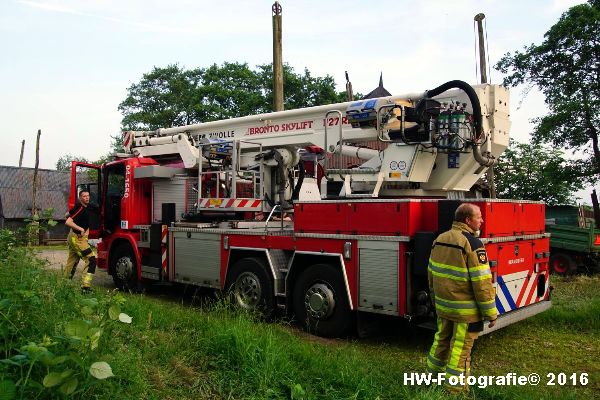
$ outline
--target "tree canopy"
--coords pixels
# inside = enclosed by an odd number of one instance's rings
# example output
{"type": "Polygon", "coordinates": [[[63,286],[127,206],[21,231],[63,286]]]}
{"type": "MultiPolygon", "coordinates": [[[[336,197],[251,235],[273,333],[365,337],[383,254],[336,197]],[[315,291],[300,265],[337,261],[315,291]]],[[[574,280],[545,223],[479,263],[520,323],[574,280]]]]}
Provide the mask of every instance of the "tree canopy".
{"type": "Polygon", "coordinates": [[[544,201],[549,205],[563,205],[576,203],[575,192],[583,188],[583,182],[579,179],[574,179],[573,169],[569,168],[562,152],[556,149],[548,149],[539,144],[529,144],[521,143],[511,140],[509,148],[502,154],[495,169],[497,173],[496,180],[496,186],[499,197],[504,198],[544,201]]]}
{"type": "Polygon", "coordinates": [[[82,162],[99,165],[112,160],[115,153],[120,153],[124,152],[123,142],[123,138],[121,134],[111,135],[111,144],[109,152],[103,155],[97,160],[92,161],[80,156],[75,156],[70,154],[66,154],[60,157],[57,161],[55,165],[56,170],[61,171],[71,171],[71,162],[74,161],[82,162]]]}
{"type": "MultiPolygon", "coordinates": [[[[257,65],[256,69],[251,69],[247,63],[230,63],[226,62],[221,65],[214,64],[206,68],[186,69],[175,64],[164,67],[155,67],[127,89],[127,98],[117,106],[123,115],[122,124],[123,130],[152,130],[163,127],[171,127],[269,112],[272,111],[273,96],[272,91],[272,64],[257,65]]],[[[296,73],[290,65],[284,63],[284,102],[286,109],[307,107],[346,101],[345,92],[335,92],[335,80],[329,74],[324,77],[313,76],[307,68],[301,73],[296,73]]],[[[60,157],[55,166],[59,170],[70,170],[72,160],[100,164],[110,160],[115,152],[123,152],[123,139],[121,135],[114,135],[112,139],[110,151],[95,161],[90,161],[85,158],[68,154],[60,157]]],[[[354,98],[360,98],[360,93],[354,98]]]]}
{"type": "Polygon", "coordinates": [[[86,158],[78,156],[74,156],[70,154],[66,154],[66,155],[61,156],[57,161],[55,166],[57,171],[71,171],[71,162],[73,161],[84,162],[89,162],[86,158]]]}
{"type": "MultiPolygon", "coordinates": [[[[249,67],[247,63],[226,63],[220,65],[214,64],[206,68],[198,68],[187,70],[177,65],[170,65],[164,68],[156,67],[128,88],[127,98],[118,106],[124,117],[121,124],[125,130],[150,130],[162,127],[171,127],[268,112],[272,111],[272,68],[270,64],[260,65],[254,70],[249,67]]],[[[303,75],[296,73],[291,66],[284,64],[284,104],[287,109],[306,107],[344,101],[344,93],[335,92],[335,81],[331,76],[315,77],[305,68],[303,75]]]]}
{"type": "Polygon", "coordinates": [[[541,44],[532,44],[519,51],[507,53],[494,67],[506,75],[503,83],[508,86],[517,86],[523,84],[539,88],[544,95],[550,114],[533,119],[535,126],[532,136],[534,144],[546,143],[584,153],[584,158],[573,162],[572,166],[578,169],[578,176],[593,184],[597,181],[600,170],[600,152],[598,140],[600,125],[600,0],[589,0],[587,3],[575,6],[563,13],[559,21],[547,31],[541,44]]]}

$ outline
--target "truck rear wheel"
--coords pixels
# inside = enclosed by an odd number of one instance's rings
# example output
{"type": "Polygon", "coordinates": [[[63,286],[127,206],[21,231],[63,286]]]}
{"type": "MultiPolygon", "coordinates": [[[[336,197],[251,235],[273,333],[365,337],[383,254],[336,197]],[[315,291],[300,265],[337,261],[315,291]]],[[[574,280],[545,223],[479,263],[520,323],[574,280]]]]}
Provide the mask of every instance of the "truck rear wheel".
{"type": "Polygon", "coordinates": [[[129,245],[121,244],[115,251],[111,258],[112,262],[111,268],[113,280],[116,287],[121,290],[137,290],[139,286],[136,261],[132,250],[129,245]]]}
{"type": "Polygon", "coordinates": [[[343,335],[347,332],[352,320],[352,313],[349,306],[349,302],[342,275],[338,269],[328,264],[316,264],[303,271],[294,286],[293,299],[293,309],[297,320],[303,324],[307,331],[323,337],[338,337],[343,335]]]}
{"type": "Polygon", "coordinates": [[[552,272],[558,275],[566,275],[570,273],[575,272],[576,268],[576,264],[571,256],[565,253],[554,253],[550,258],[550,267],[552,272]]]}
{"type": "Polygon", "coordinates": [[[229,289],[228,290],[235,305],[243,309],[253,311],[258,311],[269,317],[274,312],[274,297],[272,280],[267,272],[264,262],[259,258],[249,257],[237,261],[232,268],[229,289]]]}

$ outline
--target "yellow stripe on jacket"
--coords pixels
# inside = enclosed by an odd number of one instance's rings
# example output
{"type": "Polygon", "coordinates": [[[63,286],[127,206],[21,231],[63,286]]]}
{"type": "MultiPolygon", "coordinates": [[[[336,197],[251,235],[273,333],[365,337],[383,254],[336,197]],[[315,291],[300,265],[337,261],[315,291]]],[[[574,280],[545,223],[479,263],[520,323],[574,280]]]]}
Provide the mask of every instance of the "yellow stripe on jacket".
{"type": "Polygon", "coordinates": [[[428,269],[429,286],[438,316],[458,322],[474,322],[486,319],[494,319],[498,313],[495,304],[495,294],[492,282],[492,276],[484,246],[479,239],[475,238],[472,231],[466,224],[454,222],[452,229],[439,235],[432,248],[428,269]]]}

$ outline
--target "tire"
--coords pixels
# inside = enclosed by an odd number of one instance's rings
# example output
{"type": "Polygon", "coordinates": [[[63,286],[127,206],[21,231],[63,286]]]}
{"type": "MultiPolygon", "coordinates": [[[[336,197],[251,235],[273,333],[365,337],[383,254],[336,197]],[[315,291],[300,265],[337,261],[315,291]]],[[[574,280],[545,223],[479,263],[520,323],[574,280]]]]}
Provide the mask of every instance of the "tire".
{"type": "Polygon", "coordinates": [[[114,285],[120,290],[127,291],[127,290],[134,291],[139,290],[139,285],[136,260],[130,245],[122,244],[116,249],[111,258],[111,268],[114,285]]]}
{"type": "Polygon", "coordinates": [[[337,267],[327,264],[317,264],[309,267],[301,273],[294,286],[293,297],[293,308],[296,319],[302,324],[308,332],[324,337],[339,337],[347,333],[354,316],[350,309],[348,297],[342,275],[337,267]]]}
{"type": "Polygon", "coordinates": [[[228,292],[235,306],[245,310],[258,312],[269,318],[273,313],[275,308],[275,300],[272,280],[263,261],[258,258],[250,257],[241,259],[234,264],[231,271],[228,288],[228,292]]]}
{"type": "Polygon", "coordinates": [[[551,256],[549,261],[550,265],[551,272],[558,275],[567,275],[576,271],[576,264],[572,257],[565,253],[556,253],[551,256]]]}
{"type": "Polygon", "coordinates": [[[592,273],[600,273],[600,259],[595,255],[589,257],[589,272],[592,273]]]}

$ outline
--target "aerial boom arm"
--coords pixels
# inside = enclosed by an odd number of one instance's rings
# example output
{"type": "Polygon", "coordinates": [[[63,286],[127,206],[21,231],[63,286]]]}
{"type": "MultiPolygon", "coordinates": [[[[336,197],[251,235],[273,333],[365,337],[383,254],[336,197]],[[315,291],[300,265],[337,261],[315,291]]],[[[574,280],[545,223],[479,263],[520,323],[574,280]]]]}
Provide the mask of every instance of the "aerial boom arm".
{"type": "MultiPolygon", "coordinates": [[[[366,150],[361,153],[365,162],[353,171],[344,169],[340,171],[328,170],[330,181],[343,180],[347,188],[356,187],[353,194],[368,193],[374,197],[385,194],[439,195],[445,191],[467,191],[504,150],[508,144],[510,122],[508,118],[508,91],[500,86],[484,84],[472,86],[460,81],[451,81],[430,91],[277,112],[143,132],[127,132],[131,139],[126,150],[134,155],[157,158],[178,156],[186,168],[195,168],[199,161],[206,163],[206,158],[201,156],[198,146],[209,141],[236,142],[240,153],[248,155],[244,160],[251,160],[261,151],[272,149],[283,149],[294,152],[308,147],[323,148],[326,153],[349,153],[345,146],[357,146],[377,140],[385,142],[384,150],[366,150]],[[381,189],[373,192],[375,186],[381,189]]],[[[237,164],[239,168],[249,167],[253,162],[248,161],[237,164]]]]}

